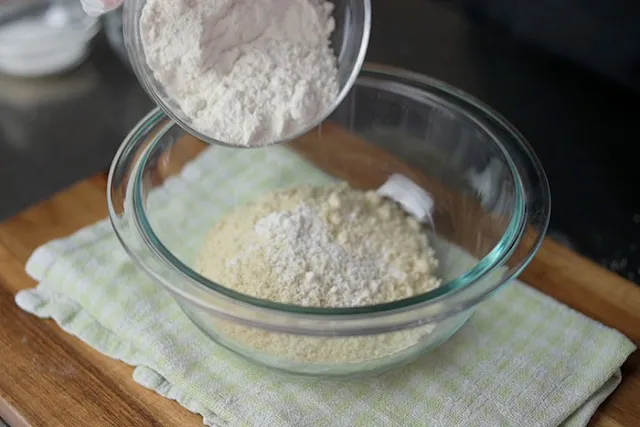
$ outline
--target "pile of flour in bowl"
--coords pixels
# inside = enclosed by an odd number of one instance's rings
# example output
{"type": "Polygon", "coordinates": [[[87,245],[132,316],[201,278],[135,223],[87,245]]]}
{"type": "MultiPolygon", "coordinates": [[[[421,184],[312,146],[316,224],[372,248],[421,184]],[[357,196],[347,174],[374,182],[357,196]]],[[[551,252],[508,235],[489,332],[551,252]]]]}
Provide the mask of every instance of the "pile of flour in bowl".
{"type": "Polygon", "coordinates": [[[354,189],[343,183],[322,187],[305,186],[268,193],[258,200],[242,207],[226,216],[216,224],[207,237],[196,263],[197,272],[224,286],[257,298],[301,306],[322,307],[346,307],[365,306],[394,301],[424,293],[440,285],[440,280],[433,274],[438,262],[425,234],[420,231],[420,224],[393,201],[382,197],[374,191],[365,192],[354,189]]]}
{"type": "Polygon", "coordinates": [[[140,35],[147,64],[170,97],[190,119],[192,127],[205,135],[225,143],[242,146],[259,146],[292,136],[320,117],[335,100],[338,93],[337,62],[329,41],[335,25],[332,17],[333,3],[322,0],[148,0],[143,7],[140,20],[140,35]]]}

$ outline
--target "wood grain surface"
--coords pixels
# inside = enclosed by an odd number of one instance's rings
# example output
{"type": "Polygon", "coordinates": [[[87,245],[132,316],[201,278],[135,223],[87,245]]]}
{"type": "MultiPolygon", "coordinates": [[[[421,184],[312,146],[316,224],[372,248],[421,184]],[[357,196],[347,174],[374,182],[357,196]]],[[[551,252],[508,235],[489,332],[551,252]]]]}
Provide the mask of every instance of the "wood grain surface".
{"type": "MultiPolygon", "coordinates": [[[[52,321],[38,319],[21,311],[14,303],[15,292],[36,285],[24,272],[25,262],[34,249],[50,240],[65,236],[106,216],[106,177],[102,175],[82,182],[25,211],[0,225],[0,416],[14,426],[201,426],[201,417],[192,414],[177,404],[139,386],[131,378],[132,368],[103,356],[64,332],[52,321]]],[[[624,333],[638,345],[640,341],[640,288],[548,239],[520,278],[534,287],[581,312],[624,333]]],[[[636,351],[623,366],[623,381],[616,391],[600,408],[590,425],[600,427],[625,427],[640,426],[640,357],[636,351]]],[[[185,155],[174,152],[171,157],[183,162],[200,151],[201,143],[186,137],[183,142],[185,155]]],[[[169,176],[180,169],[169,158],[160,163],[160,175],[169,176]]]]}

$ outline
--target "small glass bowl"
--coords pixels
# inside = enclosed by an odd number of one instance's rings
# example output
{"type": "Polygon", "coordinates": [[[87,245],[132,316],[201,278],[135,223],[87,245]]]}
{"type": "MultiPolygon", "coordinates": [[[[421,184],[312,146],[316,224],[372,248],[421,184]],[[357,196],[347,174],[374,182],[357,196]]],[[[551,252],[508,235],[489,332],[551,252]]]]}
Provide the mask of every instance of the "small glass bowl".
{"type": "MultiPolygon", "coordinates": [[[[371,21],[371,7],[370,0],[331,0],[335,7],[333,14],[336,26],[331,38],[331,43],[337,58],[339,92],[335,100],[324,113],[312,122],[303,124],[294,134],[288,135],[281,141],[265,141],[260,145],[270,145],[294,139],[305,134],[325,120],[341,103],[352,87],[363,65],[369,41],[371,21]]],[[[216,140],[192,127],[190,117],[182,111],[180,107],[165,90],[155,77],[145,58],[139,24],[142,11],[147,0],[127,0],[124,4],[124,40],[131,64],[138,79],[147,93],[162,110],[175,122],[192,135],[207,143],[246,149],[246,146],[235,145],[224,141],[216,140]]]]}
{"type": "Polygon", "coordinates": [[[319,376],[350,376],[380,371],[406,363],[446,341],[464,324],[480,302],[521,272],[539,248],[547,229],[550,213],[550,195],[547,180],[540,163],[524,139],[504,119],[468,95],[435,80],[401,70],[367,65],[343,103],[321,126],[286,144],[253,150],[240,150],[207,144],[185,133],[158,110],[151,112],[129,135],[114,158],[109,177],[109,214],[116,232],[131,257],[156,282],[169,290],[188,317],[211,339],[254,362],[291,373],[319,376]],[[192,268],[205,231],[217,221],[205,209],[195,210],[186,205],[167,212],[166,206],[189,197],[192,202],[208,198],[216,209],[230,210],[247,202],[247,189],[259,187],[268,167],[270,188],[288,187],[318,174],[346,181],[359,189],[377,189],[393,174],[403,174],[432,194],[435,204],[432,227],[425,227],[440,263],[438,274],[444,285],[423,295],[380,305],[339,309],[292,306],[253,298],[202,277],[192,268]],[[222,171],[230,162],[262,160],[231,174],[222,171]],[[204,215],[206,226],[190,227],[191,218],[204,215]],[[305,165],[302,175],[292,173],[291,162],[305,165]],[[214,162],[199,170],[195,165],[206,160],[214,162]]]}
{"type": "Polygon", "coordinates": [[[75,68],[87,58],[91,50],[91,41],[101,28],[99,20],[86,16],[78,2],[73,0],[32,2],[17,6],[0,19],[0,73],[21,77],[40,77],[60,74],[75,68]]]}

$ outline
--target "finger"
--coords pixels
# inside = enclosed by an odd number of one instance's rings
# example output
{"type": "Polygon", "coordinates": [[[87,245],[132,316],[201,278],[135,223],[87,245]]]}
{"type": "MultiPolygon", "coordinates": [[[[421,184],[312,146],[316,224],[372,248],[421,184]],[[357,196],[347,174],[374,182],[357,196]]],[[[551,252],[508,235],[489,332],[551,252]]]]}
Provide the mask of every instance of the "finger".
{"type": "Polygon", "coordinates": [[[88,15],[93,16],[98,16],[108,12],[115,9],[120,6],[123,2],[123,0],[80,0],[82,6],[84,10],[88,15]]]}

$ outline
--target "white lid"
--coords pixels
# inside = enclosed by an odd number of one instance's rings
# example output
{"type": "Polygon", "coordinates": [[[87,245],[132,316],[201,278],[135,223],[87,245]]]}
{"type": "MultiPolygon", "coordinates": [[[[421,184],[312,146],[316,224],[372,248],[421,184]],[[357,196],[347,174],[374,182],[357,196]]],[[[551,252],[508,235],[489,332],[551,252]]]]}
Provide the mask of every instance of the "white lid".
{"type": "Polygon", "coordinates": [[[433,224],[433,217],[434,201],[431,195],[418,185],[405,176],[400,174],[393,174],[376,192],[382,196],[387,197],[395,201],[401,205],[405,211],[416,218],[419,222],[433,224]]]}

